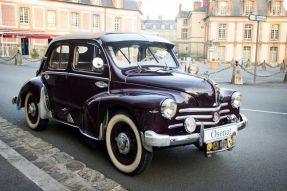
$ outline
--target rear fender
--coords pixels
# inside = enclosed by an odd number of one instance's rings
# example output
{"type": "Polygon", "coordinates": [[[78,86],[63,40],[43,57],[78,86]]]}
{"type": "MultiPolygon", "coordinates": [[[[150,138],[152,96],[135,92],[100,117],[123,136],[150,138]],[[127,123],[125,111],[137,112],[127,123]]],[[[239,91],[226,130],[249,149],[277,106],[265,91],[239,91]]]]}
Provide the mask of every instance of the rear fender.
{"type": "Polygon", "coordinates": [[[25,83],[21,89],[18,96],[17,104],[17,108],[20,109],[23,107],[24,107],[25,102],[25,98],[27,94],[27,93],[31,92],[36,98],[38,105],[40,117],[42,119],[47,119],[52,117],[51,113],[47,104],[48,96],[45,86],[42,81],[41,78],[42,77],[36,77],[31,80],[25,83]]]}

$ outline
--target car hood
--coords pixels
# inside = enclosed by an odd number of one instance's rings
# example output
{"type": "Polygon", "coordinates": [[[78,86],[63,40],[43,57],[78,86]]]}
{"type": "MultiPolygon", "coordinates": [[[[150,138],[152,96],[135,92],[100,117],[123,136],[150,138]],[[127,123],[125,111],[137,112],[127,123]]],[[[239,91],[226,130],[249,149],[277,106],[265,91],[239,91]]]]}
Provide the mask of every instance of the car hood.
{"type": "Polygon", "coordinates": [[[197,101],[199,107],[211,107],[215,101],[215,95],[213,86],[209,81],[205,79],[200,77],[179,72],[175,71],[175,72],[147,72],[135,73],[127,75],[126,80],[127,83],[139,84],[144,85],[163,88],[168,89],[179,90],[177,91],[185,92],[193,96],[197,101]]]}

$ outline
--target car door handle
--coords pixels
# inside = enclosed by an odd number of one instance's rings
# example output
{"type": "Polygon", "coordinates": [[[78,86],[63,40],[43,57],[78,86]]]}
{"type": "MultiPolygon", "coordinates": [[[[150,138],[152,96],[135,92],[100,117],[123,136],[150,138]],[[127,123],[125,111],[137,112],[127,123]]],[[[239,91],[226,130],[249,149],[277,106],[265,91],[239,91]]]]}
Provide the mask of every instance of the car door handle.
{"type": "Polygon", "coordinates": [[[94,84],[99,88],[104,88],[108,87],[108,84],[107,83],[102,81],[99,81],[94,84]]]}
{"type": "Polygon", "coordinates": [[[48,74],[45,74],[44,77],[47,81],[49,78],[50,78],[48,74]]]}

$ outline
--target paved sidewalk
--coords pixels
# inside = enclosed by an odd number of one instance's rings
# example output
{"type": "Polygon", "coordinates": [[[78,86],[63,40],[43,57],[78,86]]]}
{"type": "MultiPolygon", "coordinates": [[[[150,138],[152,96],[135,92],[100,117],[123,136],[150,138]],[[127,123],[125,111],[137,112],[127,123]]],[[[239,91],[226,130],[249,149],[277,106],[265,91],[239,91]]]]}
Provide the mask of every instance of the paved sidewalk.
{"type": "MultiPolygon", "coordinates": [[[[63,190],[80,191],[98,190],[109,191],[122,191],[127,190],[114,181],[106,177],[98,171],[89,168],[84,164],[79,161],[75,160],[73,156],[71,156],[48,143],[34,136],[30,133],[10,123],[6,120],[0,117],[0,153],[8,162],[14,166],[11,170],[15,170],[15,167],[27,177],[39,186],[42,190],[53,190],[50,186],[55,184],[55,190],[63,190]],[[45,177],[46,182],[41,181],[41,177],[45,177]],[[38,173],[40,177],[34,175],[38,173]],[[18,164],[23,164],[22,166],[18,164]]],[[[27,190],[38,190],[38,188],[31,187],[27,190]]],[[[28,180],[26,181],[30,184],[33,184],[28,180]]],[[[7,163],[7,162],[0,160],[0,162],[7,163]]],[[[16,170],[16,174],[21,173],[16,170]]],[[[0,185],[1,189],[2,191],[2,185],[0,185]]],[[[25,190],[24,188],[20,190],[25,190]]]]}

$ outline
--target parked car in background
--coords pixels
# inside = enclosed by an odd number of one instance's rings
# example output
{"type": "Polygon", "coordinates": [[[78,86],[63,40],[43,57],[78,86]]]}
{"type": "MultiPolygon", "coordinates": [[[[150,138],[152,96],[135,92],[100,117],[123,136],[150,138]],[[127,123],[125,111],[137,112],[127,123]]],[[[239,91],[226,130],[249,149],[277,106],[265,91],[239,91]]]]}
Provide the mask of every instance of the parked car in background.
{"type": "Polygon", "coordinates": [[[24,108],[27,124],[32,130],[42,130],[47,126],[48,120],[52,118],[67,125],[78,128],[83,135],[94,140],[104,140],[111,161],[118,170],[129,175],[134,175],[143,171],[148,165],[152,159],[153,152],[158,149],[189,144],[194,144],[207,155],[222,151],[233,149],[238,132],[246,126],[247,118],[240,113],[241,95],[238,91],[221,88],[215,83],[205,78],[182,72],[180,65],[173,51],[174,45],[168,41],[158,37],[127,33],[117,34],[103,34],[87,33],[62,36],[57,38],[50,43],[36,76],[24,84],[20,91],[18,96],[13,98],[13,103],[17,104],[17,109],[24,108]]]}

